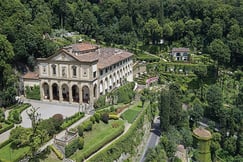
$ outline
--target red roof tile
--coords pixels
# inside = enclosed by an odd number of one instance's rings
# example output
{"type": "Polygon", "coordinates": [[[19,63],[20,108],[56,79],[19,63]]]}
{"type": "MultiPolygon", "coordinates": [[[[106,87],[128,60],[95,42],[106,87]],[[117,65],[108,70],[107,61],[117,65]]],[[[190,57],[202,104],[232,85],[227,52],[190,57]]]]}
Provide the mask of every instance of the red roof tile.
{"type": "Polygon", "coordinates": [[[95,52],[92,52],[88,53],[76,55],[73,54],[73,58],[74,57],[80,61],[83,62],[93,62],[98,60],[98,54],[95,52]]]}
{"type": "Polygon", "coordinates": [[[35,72],[30,72],[26,73],[23,77],[25,79],[37,79],[35,80],[39,79],[39,74],[35,72]]]}
{"type": "Polygon", "coordinates": [[[98,48],[96,45],[88,43],[79,43],[77,44],[73,44],[72,46],[72,50],[76,52],[80,52],[85,51],[94,50],[98,48]]]}
{"type": "Polygon", "coordinates": [[[121,49],[109,48],[102,48],[98,50],[101,50],[97,52],[99,53],[98,55],[99,59],[98,64],[98,68],[101,69],[105,69],[103,68],[108,67],[122,60],[124,60],[132,56],[133,54],[126,51],[120,50],[121,49]]]}

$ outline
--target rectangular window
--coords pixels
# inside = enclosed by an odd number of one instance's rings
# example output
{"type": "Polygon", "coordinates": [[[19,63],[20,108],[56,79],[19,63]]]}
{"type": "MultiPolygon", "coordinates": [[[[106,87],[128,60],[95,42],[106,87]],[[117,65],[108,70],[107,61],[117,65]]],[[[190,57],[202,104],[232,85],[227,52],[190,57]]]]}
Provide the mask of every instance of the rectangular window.
{"type": "Polygon", "coordinates": [[[77,68],[78,67],[74,66],[72,68],[73,73],[73,77],[76,77],[77,75],[77,68]]]}
{"type": "Polygon", "coordinates": [[[93,78],[96,78],[96,72],[97,71],[93,72],[93,78]]]}
{"type": "Polygon", "coordinates": [[[52,71],[53,75],[56,75],[56,65],[54,63],[52,66],[52,71]]]}
{"type": "Polygon", "coordinates": [[[108,68],[106,68],[105,70],[106,74],[108,72],[108,68]]]}
{"type": "Polygon", "coordinates": [[[103,74],[103,70],[100,70],[100,76],[104,75],[103,74]]]}

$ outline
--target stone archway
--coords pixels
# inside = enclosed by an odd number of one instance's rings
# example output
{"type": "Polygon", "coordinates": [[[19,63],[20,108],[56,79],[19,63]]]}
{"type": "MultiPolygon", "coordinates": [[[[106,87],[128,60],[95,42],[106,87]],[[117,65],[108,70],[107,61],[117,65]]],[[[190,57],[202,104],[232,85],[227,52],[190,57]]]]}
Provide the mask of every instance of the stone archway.
{"type": "Polygon", "coordinates": [[[56,83],[52,84],[52,90],[53,100],[59,100],[59,94],[58,85],[59,84],[56,83]]]}
{"type": "Polygon", "coordinates": [[[43,99],[50,99],[50,94],[49,87],[48,83],[45,82],[45,84],[44,82],[42,86],[43,90],[43,99]]]}
{"type": "Polygon", "coordinates": [[[73,102],[79,102],[79,89],[77,85],[73,85],[72,88],[72,94],[73,102]]]}
{"type": "Polygon", "coordinates": [[[88,86],[83,86],[82,91],[82,99],[83,103],[89,103],[90,99],[90,95],[89,88],[88,86]]]}
{"type": "Polygon", "coordinates": [[[95,84],[93,90],[93,95],[96,99],[97,95],[97,84],[95,84]]]}
{"type": "Polygon", "coordinates": [[[63,101],[69,101],[69,89],[67,84],[63,84],[62,87],[62,93],[63,101]]]}

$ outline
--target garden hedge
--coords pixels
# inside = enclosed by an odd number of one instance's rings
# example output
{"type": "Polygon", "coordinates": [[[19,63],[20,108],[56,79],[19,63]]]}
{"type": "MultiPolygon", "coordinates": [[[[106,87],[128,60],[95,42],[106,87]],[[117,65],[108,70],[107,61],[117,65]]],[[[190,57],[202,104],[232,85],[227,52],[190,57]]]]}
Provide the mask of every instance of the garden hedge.
{"type": "Polygon", "coordinates": [[[14,124],[7,121],[4,122],[10,125],[8,125],[8,126],[0,129],[0,134],[4,133],[4,132],[9,130],[14,127],[14,124]]]}
{"type": "Polygon", "coordinates": [[[63,130],[70,126],[85,116],[86,115],[82,112],[79,112],[77,113],[72,116],[65,118],[63,124],[62,123],[61,127],[63,130]]]}
{"type": "MultiPolygon", "coordinates": [[[[66,157],[70,157],[73,153],[77,151],[77,149],[82,148],[82,146],[80,146],[79,138],[77,138],[75,139],[69,143],[69,144],[65,146],[65,155],[66,157]]],[[[82,138],[81,136],[80,138],[82,138]]]]}
{"type": "Polygon", "coordinates": [[[16,124],[20,124],[22,121],[21,116],[20,116],[22,112],[26,109],[31,106],[29,103],[25,103],[23,104],[14,106],[14,107],[9,113],[8,119],[9,121],[14,123],[16,124]],[[16,116],[14,115],[18,115],[17,117],[20,119],[16,119],[16,116]]]}
{"type": "Polygon", "coordinates": [[[57,148],[52,145],[50,145],[51,150],[55,153],[58,158],[58,159],[63,160],[64,159],[64,155],[57,149],[55,149],[57,148]]]}

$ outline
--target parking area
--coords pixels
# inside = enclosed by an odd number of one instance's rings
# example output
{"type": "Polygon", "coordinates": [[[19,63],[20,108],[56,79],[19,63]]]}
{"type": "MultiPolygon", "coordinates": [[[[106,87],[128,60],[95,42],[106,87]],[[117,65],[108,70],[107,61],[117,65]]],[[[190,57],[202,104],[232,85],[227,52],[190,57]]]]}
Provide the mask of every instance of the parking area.
{"type": "MultiPolygon", "coordinates": [[[[33,107],[38,108],[38,113],[40,114],[40,118],[43,119],[47,119],[51,117],[56,114],[62,114],[64,118],[71,116],[79,111],[79,105],[77,104],[75,105],[67,103],[61,103],[55,102],[57,103],[46,102],[40,101],[26,100],[25,103],[30,103],[33,107]]],[[[30,108],[27,109],[21,113],[22,119],[22,123],[20,124],[22,127],[29,128],[31,127],[31,122],[27,113],[28,112],[30,108]]]]}

